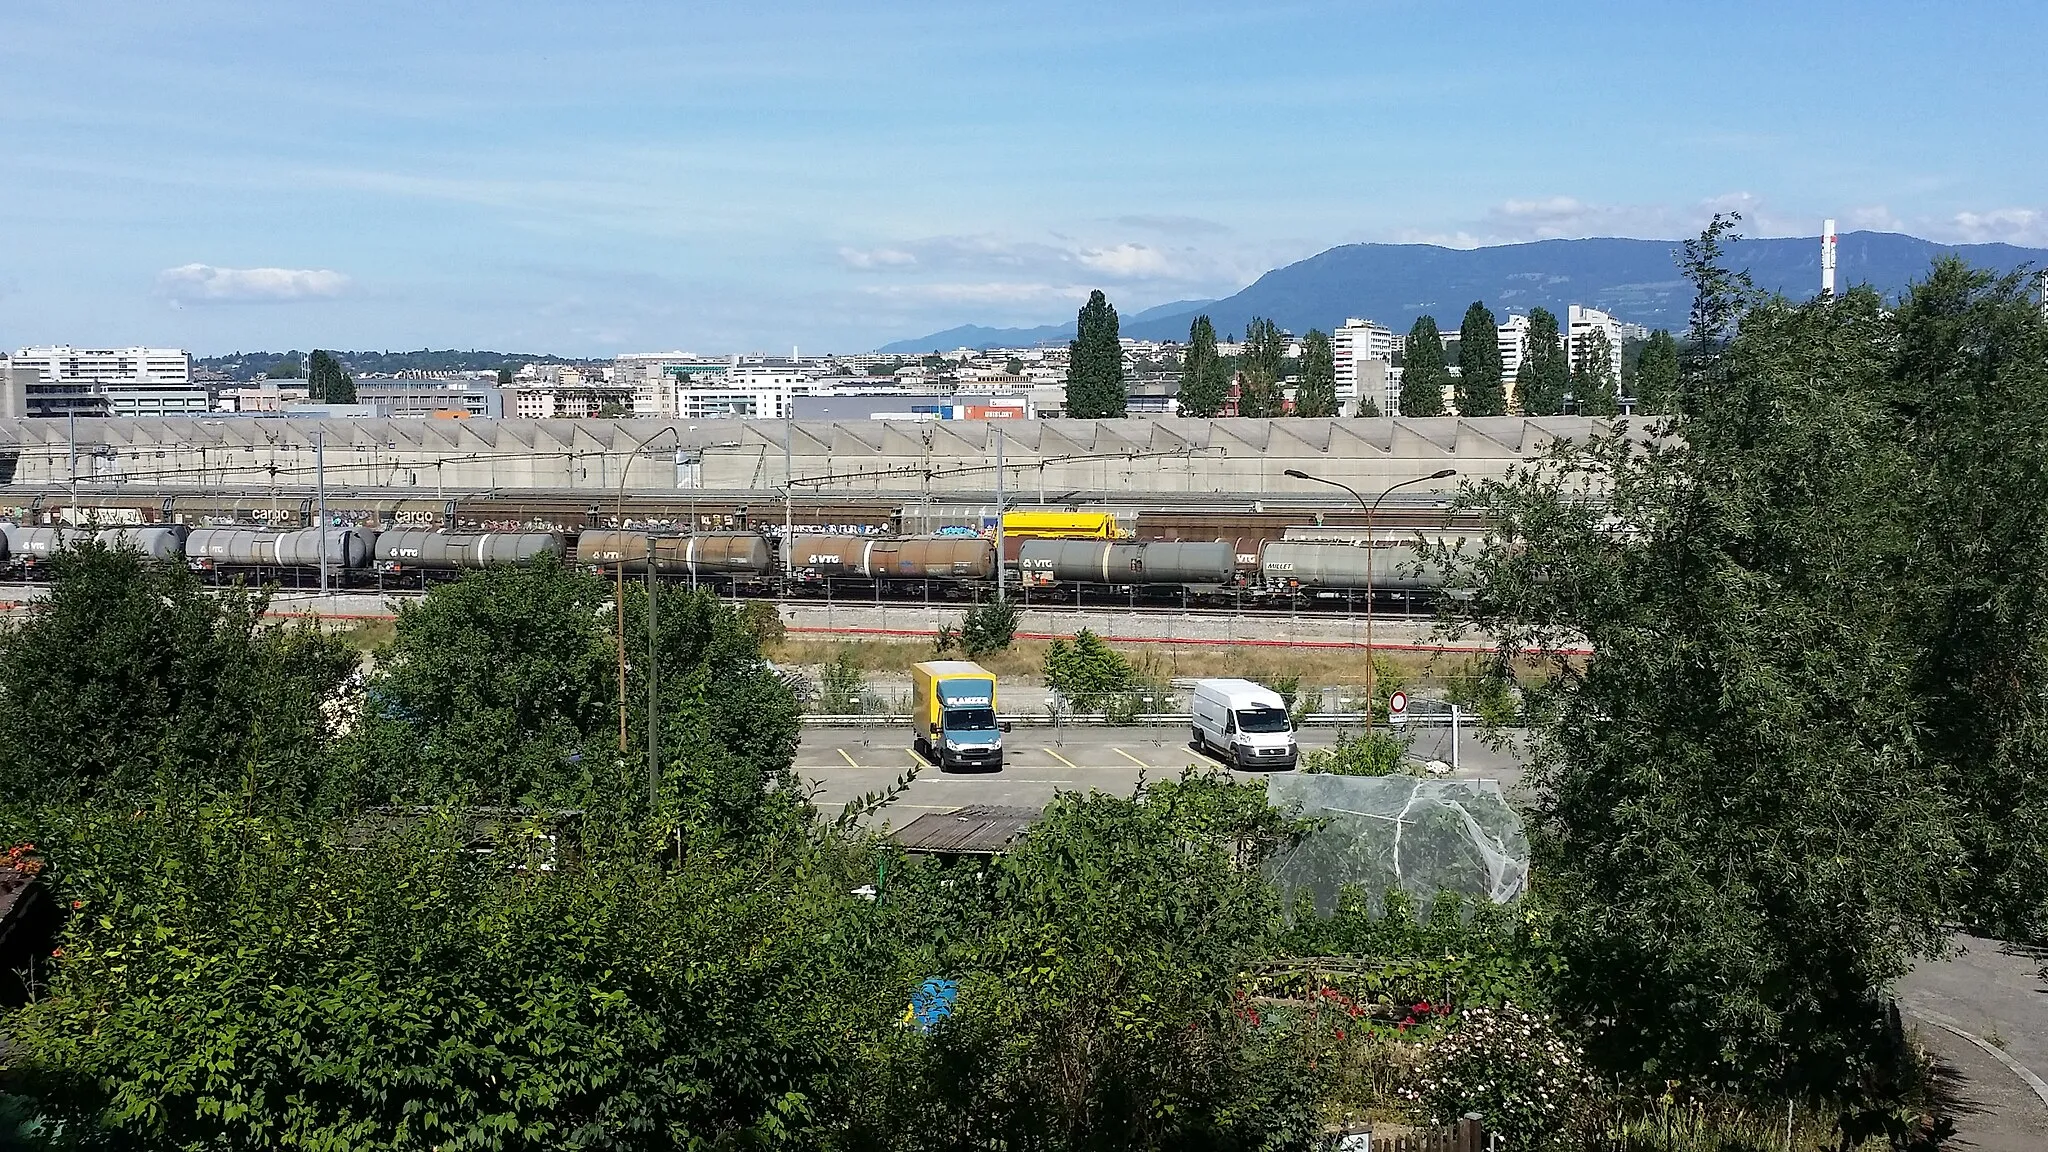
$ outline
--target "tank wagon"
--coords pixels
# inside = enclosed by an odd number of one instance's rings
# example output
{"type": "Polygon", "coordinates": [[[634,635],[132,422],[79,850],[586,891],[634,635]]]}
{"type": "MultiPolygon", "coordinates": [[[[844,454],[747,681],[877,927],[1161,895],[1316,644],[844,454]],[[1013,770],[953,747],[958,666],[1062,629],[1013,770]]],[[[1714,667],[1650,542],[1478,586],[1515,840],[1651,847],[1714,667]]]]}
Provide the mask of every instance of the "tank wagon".
{"type": "Polygon", "coordinates": [[[94,539],[109,547],[132,547],[151,560],[176,560],[182,558],[185,533],[183,527],[128,527],[98,530],[58,526],[24,527],[10,525],[4,528],[5,547],[0,557],[23,565],[47,561],[50,556],[68,546],[86,539],[94,539]]]}
{"type": "Polygon", "coordinates": [[[759,534],[734,532],[684,536],[649,536],[644,533],[591,529],[578,534],[574,555],[578,564],[613,566],[623,564],[626,573],[644,574],[648,571],[650,546],[655,574],[728,577],[740,579],[761,579],[773,574],[773,561],[768,541],[759,534]]]}
{"type": "Polygon", "coordinates": [[[1069,540],[1026,540],[1020,549],[1018,565],[1021,578],[1028,584],[1181,585],[1195,587],[1214,587],[1232,583],[1236,572],[1231,546],[1220,541],[1137,544],[1117,541],[1069,540]]]}
{"type": "Polygon", "coordinates": [[[561,557],[566,554],[566,540],[561,534],[541,532],[500,533],[452,533],[420,529],[398,529],[376,534],[374,547],[375,565],[379,571],[395,573],[413,570],[425,572],[449,572],[500,565],[531,563],[545,556],[561,557]]]}
{"type": "Polygon", "coordinates": [[[280,532],[234,527],[193,529],[184,541],[184,555],[189,564],[203,570],[240,569],[319,569],[324,551],[330,573],[362,570],[370,566],[378,533],[354,527],[311,528],[280,532]]]}
{"type": "Polygon", "coordinates": [[[798,534],[790,539],[787,569],[792,576],[809,581],[846,577],[886,580],[992,581],[996,570],[994,544],[979,537],[940,536],[928,537],[853,537],[798,534]]]}

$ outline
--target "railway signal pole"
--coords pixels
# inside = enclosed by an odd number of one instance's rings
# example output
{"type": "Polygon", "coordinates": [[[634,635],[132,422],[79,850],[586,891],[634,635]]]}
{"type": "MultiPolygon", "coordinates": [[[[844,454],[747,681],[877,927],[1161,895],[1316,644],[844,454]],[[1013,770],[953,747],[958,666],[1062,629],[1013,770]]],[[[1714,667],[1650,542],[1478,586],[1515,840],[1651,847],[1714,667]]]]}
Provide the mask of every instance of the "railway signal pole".
{"type": "Polygon", "coordinates": [[[317,544],[319,551],[319,568],[320,593],[324,599],[329,590],[328,550],[329,540],[324,494],[324,429],[316,428],[314,432],[314,442],[316,458],[316,512],[317,544]]]}
{"type": "Polygon", "coordinates": [[[996,437],[996,512],[995,537],[996,555],[995,570],[997,603],[1003,603],[1005,596],[1005,539],[1004,526],[1005,506],[1004,455],[1004,431],[998,423],[994,430],[996,437]]]}
{"type": "Polygon", "coordinates": [[[1394,491],[1419,483],[1453,477],[1457,474],[1454,468],[1446,468],[1426,476],[1420,476],[1399,482],[1383,491],[1370,504],[1355,489],[1338,481],[1312,475],[1298,469],[1286,469],[1283,474],[1291,478],[1315,482],[1339,488],[1350,494],[1365,512],[1366,544],[1367,549],[1365,622],[1366,630],[1366,700],[1367,728],[1372,728],[1376,699],[1376,671],[1373,627],[1374,615],[1374,578],[1378,544],[1374,531],[1374,517],[1380,502],[1394,491]]]}

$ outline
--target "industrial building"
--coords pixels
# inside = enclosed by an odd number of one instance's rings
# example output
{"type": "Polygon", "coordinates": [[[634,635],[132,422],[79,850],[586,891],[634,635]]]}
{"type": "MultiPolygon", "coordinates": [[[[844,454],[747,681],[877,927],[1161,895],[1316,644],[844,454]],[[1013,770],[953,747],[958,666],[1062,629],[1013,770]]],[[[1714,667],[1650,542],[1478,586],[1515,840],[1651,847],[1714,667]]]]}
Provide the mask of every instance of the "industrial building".
{"type": "Polygon", "coordinates": [[[912,495],[995,490],[1000,452],[1002,486],[1015,493],[1241,493],[1330,497],[1333,489],[1284,476],[1290,467],[1369,491],[1448,467],[1471,479],[1497,477],[1560,438],[1582,438],[1605,423],[1580,417],[1312,419],[933,420],[761,421],[312,419],[241,417],[222,419],[19,420],[0,428],[0,484],[48,486],[76,483],[166,490],[300,488],[312,485],[318,465],[329,487],[417,488],[424,494],[539,489],[612,493],[705,489],[827,495],[912,495]]]}

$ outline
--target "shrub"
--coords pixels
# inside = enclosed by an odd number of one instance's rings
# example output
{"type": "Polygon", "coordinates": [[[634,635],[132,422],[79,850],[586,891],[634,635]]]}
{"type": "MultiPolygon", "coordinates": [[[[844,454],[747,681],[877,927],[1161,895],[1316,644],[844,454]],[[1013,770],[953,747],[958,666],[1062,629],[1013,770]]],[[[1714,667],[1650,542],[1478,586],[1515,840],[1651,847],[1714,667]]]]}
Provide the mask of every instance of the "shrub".
{"type": "Polygon", "coordinates": [[[1581,1050],[1563,1036],[1552,1019],[1508,1004],[1495,1008],[1478,1007],[1465,1011],[1423,1052],[1413,1084],[1403,1092],[1432,1123],[1445,1123],[1467,1114],[1478,1114],[1486,1126],[1517,1149],[1579,1148],[1598,1123],[1595,1077],[1585,1064],[1581,1050]]]}
{"type": "Polygon", "coordinates": [[[1045,683],[1068,698],[1078,711],[1095,711],[1104,707],[1113,695],[1138,687],[1139,676],[1133,665],[1088,629],[1076,633],[1071,643],[1058,639],[1049,646],[1045,662],[1045,683]]]}
{"type": "Polygon", "coordinates": [[[1022,610],[1016,602],[1006,599],[980,603],[966,613],[957,634],[959,645],[969,658],[978,658],[1008,649],[1014,641],[1022,610]]]}
{"type": "Polygon", "coordinates": [[[868,687],[865,677],[851,650],[839,647],[821,670],[820,713],[827,715],[851,715],[862,711],[868,687]]]}
{"type": "Polygon", "coordinates": [[[1340,735],[1334,747],[1309,751],[1301,757],[1300,772],[1356,776],[1383,776],[1402,773],[1413,737],[1377,729],[1369,729],[1356,735],[1340,735]]]}

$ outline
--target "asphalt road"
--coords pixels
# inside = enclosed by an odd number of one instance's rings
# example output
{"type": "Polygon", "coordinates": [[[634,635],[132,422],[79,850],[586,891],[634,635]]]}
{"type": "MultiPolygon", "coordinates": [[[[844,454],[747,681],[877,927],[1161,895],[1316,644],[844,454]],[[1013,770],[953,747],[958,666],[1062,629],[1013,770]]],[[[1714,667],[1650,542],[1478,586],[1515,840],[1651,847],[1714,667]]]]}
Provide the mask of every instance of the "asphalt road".
{"type": "MultiPolygon", "coordinates": [[[[908,791],[881,818],[897,828],[926,812],[947,811],[969,804],[1044,806],[1060,791],[1096,791],[1129,794],[1141,780],[1173,779],[1189,766],[1224,768],[1223,760],[1198,754],[1190,745],[1186,728],[1019,728],[1006,736],[1005,767],[994,773],[943,772],[915,755],[907,728],[805,729],[796,760],[797,773],[814,791],[818,806],[832,812],[852,798],[885,788],[915,766],[920,772],[908,791]]],[[[1511,788],[1521,777],[1513,755],[1491,750],[1468,734],[1460,739],[1458,778],[1498,778],[1511,788]]],[[[1449,733],[1425,729],[1418,731],[1412,753],[1421,758],[1449,760],[1449,733]]],[[[1298,737],[1304,750],[1327,746],[1337,738],[1334,730],[1309,730],[1298,737]]],[[[1238,779],[1263,779],[1268,773],[1233,772],[1238,779]]]]}

